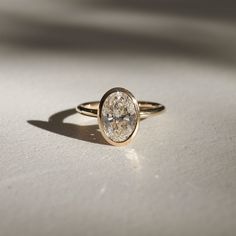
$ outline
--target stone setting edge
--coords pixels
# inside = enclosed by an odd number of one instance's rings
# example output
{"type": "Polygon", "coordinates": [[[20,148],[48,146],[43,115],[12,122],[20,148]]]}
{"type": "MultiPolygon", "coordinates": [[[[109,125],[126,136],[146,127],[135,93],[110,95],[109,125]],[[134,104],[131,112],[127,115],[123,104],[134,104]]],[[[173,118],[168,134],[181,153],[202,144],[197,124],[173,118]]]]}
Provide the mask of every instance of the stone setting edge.
{"type": "Polygon", "coordinates": [[[100,101],[99,105],[98,114],[98,122],[100,131],[105,140],[110,144],[114,146],[122,146],[126,145],[131,142],[136,135],[139,127],[140,119],[140,110],[138,102],[132,93],[126,89],[125,89],[121,87],[116,87],[111,89],[105,93],[100,101]],[[133,132],[131,134],[125,141],[120,142],[116,142],[109,138],[106,134],[103,127],[102,116],[102,111],[103,105],[107,97],[111,94],[116,92],[120,92],[124,93],[130,97],[134,105],[136,112],[136,125],[133,132]]]}

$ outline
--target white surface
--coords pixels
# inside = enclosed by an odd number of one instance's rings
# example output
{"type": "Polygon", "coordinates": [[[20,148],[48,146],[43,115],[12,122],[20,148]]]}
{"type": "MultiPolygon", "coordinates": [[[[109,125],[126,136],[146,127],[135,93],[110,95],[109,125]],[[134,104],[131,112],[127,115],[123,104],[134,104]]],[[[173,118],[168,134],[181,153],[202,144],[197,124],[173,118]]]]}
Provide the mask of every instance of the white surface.
{"type": "Polygon", "coordinates": [[[236,231],[236,91],[235,46],[236,38],[234,23],[230,21],[222,23],[216,20],[200,19],[169,15],[152,14],[137,14],[118,10],[114,12],[87,8],[88,15],[73,13],[74,6],[47,5],[47,12],[32,3],[26,8],[21,4],[1,2],[2,8],[2,27],[0,31],[0,105],[1,109],[0,124],[0,236],[57,235],[199,235],[235,235],[236,231]],[[51,115],[74,107],[81,102],[100,99],[107,90],[116,86],[121,86],[131,90],[138,99],[157,101],[167,106],[167,113],[142,121],[136,140],[126,147],[116,148],[104,144],[95,126],[96,120],[75,114],[66,118],[63,124],[58,121],[58,114],[52,124],[47,122],[51,115]],[[85,29],[80,32],[76,25],[82,22],[85,29]],[[143,27],[135,27],[137,18],[143,23],[143,27]],[[91,29],[92,24],[96,24],[95,34],[91,29]],[[110,26],[115,25],[112,34],[110,26]],[[187,34],[186,29],[192,30],[187,34]],[[160,34],[163,38],[158,40],[160,34]]]}

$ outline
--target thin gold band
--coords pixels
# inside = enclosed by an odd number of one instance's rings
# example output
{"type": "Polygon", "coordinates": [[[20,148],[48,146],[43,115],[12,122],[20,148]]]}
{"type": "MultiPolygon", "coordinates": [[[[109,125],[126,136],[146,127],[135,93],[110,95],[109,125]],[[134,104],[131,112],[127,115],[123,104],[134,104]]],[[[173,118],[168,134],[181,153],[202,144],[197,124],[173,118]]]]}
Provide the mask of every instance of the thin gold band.
{"type": "MultiPolygon", "coordinates": [[[[143,101],[139,101],[138,103],[140,110],[140,118],[143,119],[149,116],[157,114],[165,110],[165,107],[162,105],[158,103],[143,101]]],[[[78,112],[81,114],[91,117],[97,117],[99,105],[99,102],[97,101],[92,101],[94,102],[89,102],[81,104],[76,107],[77,112],[78,112]]]]}

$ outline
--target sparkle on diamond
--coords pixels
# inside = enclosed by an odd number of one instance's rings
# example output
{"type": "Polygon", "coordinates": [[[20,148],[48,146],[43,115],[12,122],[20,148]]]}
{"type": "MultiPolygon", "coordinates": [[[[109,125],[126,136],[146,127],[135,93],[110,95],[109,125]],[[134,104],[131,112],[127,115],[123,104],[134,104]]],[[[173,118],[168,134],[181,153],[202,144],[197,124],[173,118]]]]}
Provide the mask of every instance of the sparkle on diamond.
{"type": "Polygon", "coordinates": [[[131,136],[134,131],[136,127],[137,121],[137,112],[134,104],[132,98],[123,92],[114,92],[108,96],[104,102],[102,109],[101,118],[105,133],[112,141],[117,142],[123,142],[127,140],[131,136]]]}

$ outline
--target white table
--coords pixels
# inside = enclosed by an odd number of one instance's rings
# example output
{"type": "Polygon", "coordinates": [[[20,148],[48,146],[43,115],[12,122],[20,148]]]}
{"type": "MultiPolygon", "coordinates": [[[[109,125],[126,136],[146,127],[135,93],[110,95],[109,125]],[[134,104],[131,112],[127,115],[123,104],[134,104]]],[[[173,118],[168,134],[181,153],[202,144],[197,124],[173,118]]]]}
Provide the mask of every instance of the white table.
{"type": "Polygon", "coordinates": [[[0,108],[0,235],[6,236],[71,235],[173,235],[177,236],[222,235],[235,235],[236,231],[236,64],[236,39],[235,24],[233,20],[202,16],[154,11],[150,12],[137,10],[88,5],[84,4],[80,5],[72,1],[62,1],[0,1],[0,108]],[[109,89],[116,86],[121,86],[131,90],[138,99],[156,101],[164,104],[168,108],[164,114],[142,121],[138,135],[129,146],[118,148],[105,145],[97,128],[96,119],[81,116],[72,110],[78,103],[99,99],[109,89]],[[53,114],[52,122],[48,122],[53,114]]]}

